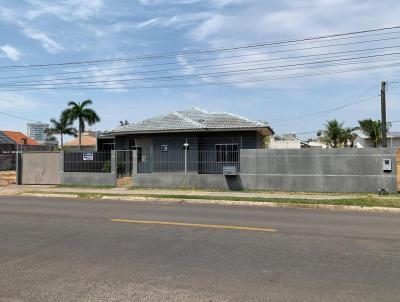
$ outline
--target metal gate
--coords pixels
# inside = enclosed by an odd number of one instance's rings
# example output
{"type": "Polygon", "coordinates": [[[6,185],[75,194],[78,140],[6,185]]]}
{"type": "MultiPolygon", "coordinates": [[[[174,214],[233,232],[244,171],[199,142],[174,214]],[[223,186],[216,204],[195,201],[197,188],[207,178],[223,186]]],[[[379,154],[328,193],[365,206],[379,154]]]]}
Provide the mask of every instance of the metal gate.
{"type": "Polygon", "coordinates": [[[131,176],[132,176],[133,166],[133,151],[131,150],[116,150],[117,173],[117,177],[120,178],[131,176]]]}

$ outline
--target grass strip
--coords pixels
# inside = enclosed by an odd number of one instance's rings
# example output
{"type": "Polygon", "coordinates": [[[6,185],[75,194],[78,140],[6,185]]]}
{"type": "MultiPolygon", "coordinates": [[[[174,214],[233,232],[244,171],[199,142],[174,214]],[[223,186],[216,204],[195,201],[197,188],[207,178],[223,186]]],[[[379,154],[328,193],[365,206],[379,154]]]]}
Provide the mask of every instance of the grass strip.
{"type": "Polygon", "coordinates": [[[136,197],[165,199],[190,200],[206,200],[237,201],[260,202],[287,203],[288,204],[301,204],[318,205],[316,204],[327,205],[353,206],[370,207],[385,207],[400,208],[400,198],[386,197],[378,197],[380,196],[373,197],[369,196],[365,197],[340,199],[321,199],[289,198],[278,198],[270,197],[272,198],[260,197],[231,196],[193,195],[171,194],[128,194],[120,195],[122,194],[105,193],[71,192],[40,192],[36,191],[26,193],[61,194],[66,194],[77,195],[81,198],[86,199],[99,199],[103,197],[112,196],[136,197]]]}

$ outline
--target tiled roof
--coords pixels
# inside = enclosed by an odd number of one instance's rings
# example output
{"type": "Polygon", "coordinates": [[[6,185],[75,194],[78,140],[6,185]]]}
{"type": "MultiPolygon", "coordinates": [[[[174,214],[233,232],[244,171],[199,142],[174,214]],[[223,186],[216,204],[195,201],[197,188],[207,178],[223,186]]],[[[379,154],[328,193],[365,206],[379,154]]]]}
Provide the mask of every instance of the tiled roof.
{"type": "Polygon", "coordinates": [[[26,145],[40,145],[39,143],[31,138],[20,132],[12,131],[0,131],[3,135],[0,137],[2,138],[0,142],[4,141],[4,143],[7,143],[5,138],[3,137],[6,137],[10,140],[12,140],[12,142],[7,142],[9,143],[13,143],[13,144],[17,143],[21,144],[23,139],[26,139],[26,145]]]}
{"type": "Polygon", "coordinates": [[[191,130],[195,131],[211,129],[215,130],[218,129],[249,129],[253,128],[257,129],[262,128],[267,128],[272,131],[266,123],[257,121],[250,120],[235,114],[223,112],[208,112],[196,107],[192,107],[183,110],[165,114],[141,121],[135,124],[131,124],[119,127],[104,133],[135,133],[158,132],[163,132],[185,130],[191,130]]]}
{"type": "MultiPolygon", "coordinates": [[[[91,135],[87,135],[83,134],[81,138],[81,146],[95,146],[96,144],[96,137],[91,135]]],[[[78,144],[79,139],[77,138],[76,138],[64,144],[64,146],[78,146],[79,142],[78,144]]]]}

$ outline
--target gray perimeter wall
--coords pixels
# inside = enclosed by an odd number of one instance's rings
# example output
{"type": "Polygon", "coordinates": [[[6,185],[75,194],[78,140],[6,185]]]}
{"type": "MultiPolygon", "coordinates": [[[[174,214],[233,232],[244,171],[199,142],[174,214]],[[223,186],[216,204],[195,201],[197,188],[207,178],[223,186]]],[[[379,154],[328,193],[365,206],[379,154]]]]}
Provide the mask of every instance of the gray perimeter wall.
{"type": "Polygon", "coordinates": [[[190,173],[186,174],[179,172],[156,172],[152,173],[144,173],[134,174],[133,181],[134,186],[139,187],[152,187],[175,188],[191,188],[214,189],[225,189],[238,190],[242,189],[237,177],[226,177],[220,174],[204,174],[190,173]]]}
{"type": "Polygon", "coordinates": [[[381,188],[385,188],[391,192],[397,192],[396,149],[370,148],[368,149],[316,149],[270,150],[265,149],[249,150],[241,150],[241,170],[239,176],[224,176],[219,174],[175,173],[167,172],[134,174],[134,186],[141,187],[201,188],[210,189],[225,189],[238,190],[242,189],[257,190],[320,192],[376,192],[381,188]],[[383,173],[382,159],[392,159],[392,173],[383,173]]]}
{"type": "Polygon", "coordinates": [[[116,186],[117,177],[116,179],[116,173],[102,173],[80,172],[62,172],[61,175],[61,184],[66,185],[89,186],[116,186]]]}
{"type": "Polygon", "coordinates": [[[64,161],[63,152],[24,152],[21,157],[22,157],[19,179],[21,179],[21,184],[56,184],[69,185],[92,186],[116,186],[117,180],[115,158],[115,152],[112,153],[111,173],[72,172],[63,172],[64,168],[63,165],[64,161]]]}
{"type": "Polygon", "coordinates": [[[376,192],[381,188],[385,188],[391,192],[397,192],[396,174],[397,176],[396,153],[397,149],[387,148],[368,148],[364,149],[316,149],[270,150],[263,149],[255,150],[241,150],[241,171],[240,176],[244,188],[260,190],[294,191],[327,192],[376,192]],[[382,159],[392,159],[392,173],[383,173],[382,159]]]}
{"type": "Polygon", "coordinates": [[[22,153],[21,157],[22,159],[21,178],[22,184],[60,184],[60,152],[28,152],[26,153],[22,153]]]}

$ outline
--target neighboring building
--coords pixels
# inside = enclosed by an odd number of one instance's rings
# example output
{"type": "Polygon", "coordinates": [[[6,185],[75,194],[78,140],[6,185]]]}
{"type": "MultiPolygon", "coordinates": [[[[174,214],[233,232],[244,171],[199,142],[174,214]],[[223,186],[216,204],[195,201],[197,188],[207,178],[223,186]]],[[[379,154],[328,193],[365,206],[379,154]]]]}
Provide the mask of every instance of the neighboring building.
{"type": "MultiPolygon", "coordinates": [[[[356,136],[356,139],[355,139],[353,144],[355,148],[366,148],[373,147],[373,144],[371,140],[368,135],[365,134],[361,131],[359,130],[355,132],[356,136]]],[[[400,147],[400,132],[390,132],[390,130],[387,134],[387,146],[390,147],[396,148],[400,147]]]]}
{"type": "Polygon", "coordinates": [[[98,143],[99,150],[138,150],[139,163],[145,161],[150,162],[148,168],[155,171],[168,161],[174,161],[180,168],[182,150],[187,146],[191,151],[192,161],[196,161],[197,167],[190,167],[200,173],[210,169],[211,164],[216,169],[221,169],[224,162],[239,162],[239,149],[255,149],[264,147],[264,137],[274,135],[273,130],[265,123],[248,119],[232,113],[208,112],[197,107],[193,107],[179,111],[168,113],[133,124],[125,125],[101,134],[98,143]],[[173,153],[178,157],[173,159],[173,153]]]}
{"type": "Polygon", "coordinates": [[[322,149],[328,148],[326,144],[322,143],[320,140],[316,139],[310,139],[312,140],[308,140],[307,143],[310,149],[311,148],[324,148],[322,149]]]}
{"type": "Polygon", "coordinates": [[[31,138],[20,132],[12,131],[0,131],[0,170],[8,170],[15,169],[15,163],[16,159],[15,155],[17,150],[28,151],[39,151],[48,150],[48,147],[40,144],[36,141],[31,138]]]}
{"type": "Polygon", "coordinates": [[[310,147],[307,142],[301,140],[297,138],[295,134],[285,134],[283,135],[274,135],[271,139],[270,143],[268,147],[270,149],[293,149],[310,148],[310,147]]]}
{"type": "MultiPolygon", "coordinates": [[[[86,131],[88,132],[83,132],[81,136],[81,150],[89,151],[96,150],[97,139],[97,135],[96,132],[90,131],[86,131]]],[[[68,149],[78,149],[79,145],[79,140],[80,139],[76,138],[64,144],[64,147],[68,149]]]]}
{"type": "Polygon", "coordinates": [[[0,144],[9,143],[13,145],[19,144],[20,145],[33,146],[37,146],[41,145],[40,143],[30,137],[26,135],[21,132],[13,131],[1,131],[0,129],[0,144]]]}
{"type": "Polygon", "coordinates": [[[313,148],[326,148],[326,146],[317,139],[304,141],[297,138],[295,134],[286,134],[282,135],[274,135],[271,139],[270,143],[268,147],[270,149],[292,149],[313,148]]]}
{"type": "Polygon", "coordinates": [[[27,123],[27,135],[41,144],[45,144],[47,141],[48,136],[47,131],[49,128],[49,124],[38,122],[34,122],[36,123],[27,123]]]}

